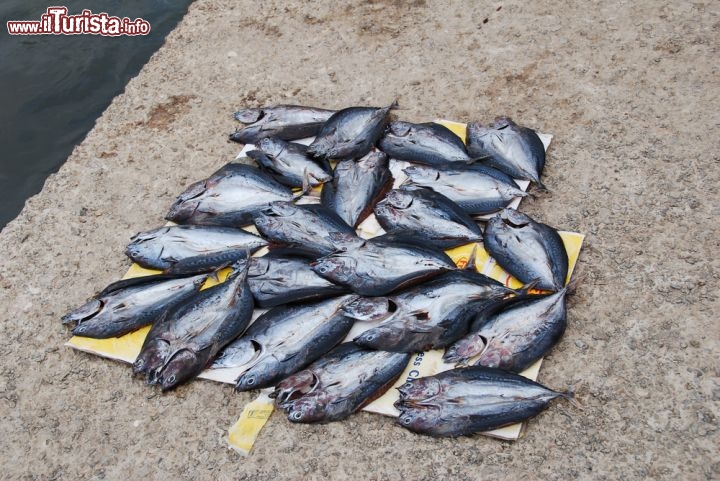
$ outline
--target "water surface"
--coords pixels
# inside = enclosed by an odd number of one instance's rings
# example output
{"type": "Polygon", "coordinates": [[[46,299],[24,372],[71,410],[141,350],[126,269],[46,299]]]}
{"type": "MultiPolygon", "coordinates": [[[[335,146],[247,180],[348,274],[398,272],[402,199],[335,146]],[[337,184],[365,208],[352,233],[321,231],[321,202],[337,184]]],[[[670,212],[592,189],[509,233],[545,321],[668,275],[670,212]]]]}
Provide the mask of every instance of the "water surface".
{"type": "Polygon", "coordinates": [[[40,2],[33,0],[3,0],[0,4],[0,144],[0,230],[19,213],[27,198],[40,191],[47,176],[57,171],[72,151],[93,126],[95,121],[115,96],[122,92],[129,79],[135,76],[186,12],[191,0],[129,0],[125,1],[97,0],[54,2],[40,2]],[[67,6],[69,15],[80,14],[84,8],[96,13],[105,12],[113,16],[146,19],[152,27],[149,35],[132,37],[105,37],[94,35],[60,35],[10,36],[5,23],[10,20],[39,20],[49,6],[67,6]]]}

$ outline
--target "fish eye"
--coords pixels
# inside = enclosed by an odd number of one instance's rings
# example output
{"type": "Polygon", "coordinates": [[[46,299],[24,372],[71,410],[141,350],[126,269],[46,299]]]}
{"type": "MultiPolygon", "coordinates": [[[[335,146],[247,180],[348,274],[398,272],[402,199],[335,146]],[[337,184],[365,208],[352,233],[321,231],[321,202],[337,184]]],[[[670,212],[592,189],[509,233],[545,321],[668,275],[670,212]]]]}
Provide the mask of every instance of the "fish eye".
{"type": "Polygon", "coordinates": [[[402,387],[402,389],[409,389],[413,387],[413,383],[410,382],[406,382],[402,387]]]}
{"type": "Polygon", "coordinates": [[[142,359],[137,359],[134,364],[136,368],[137,366],[138,368],[144,366],[144,360],[142,359]]]}
{"type": "Polygon", "coordinates": [[[173,373],[167,380],[167,382],[171,384],[175,382],[176,381],[176,377],[173,373]]]}
{"type": "Polygon", "coordinates": [[[245,382],[246,382],[247,385],[253,385],[255,383],[255,379],[254,376],[250,376],[252,377],[248,377],[245,382]]]}
{"type": "Polygon", "coordinates": [[[300,420],[302,416],[302,414],[300,411],[296,411],[290,414],[291,418],[295,420],[300,420]]]}
{"type": "Polygon", "coordinates": [[[412,421],[412,417],[410,416],[405,416],[400,418],[400,422],[405,425],[407,425],[411,423],[412,421]]]}

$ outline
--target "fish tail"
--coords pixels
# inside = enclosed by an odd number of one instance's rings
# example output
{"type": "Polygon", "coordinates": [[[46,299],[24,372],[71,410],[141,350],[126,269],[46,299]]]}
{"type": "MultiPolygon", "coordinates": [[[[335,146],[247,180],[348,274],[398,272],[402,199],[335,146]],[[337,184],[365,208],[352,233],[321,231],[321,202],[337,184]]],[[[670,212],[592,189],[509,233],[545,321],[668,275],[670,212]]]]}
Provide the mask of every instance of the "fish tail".
{"type": "Polygon", "coordinates": [[[550,188],[549,190],[542,182],[538,177],[538,180],[532,182],[534,183],[536,188],[544,192],[550,192],[550,188]]]}
{"type": "Polygon", "coordinates": [[[389,110],[394,110],[399,109],[399,96],[397,96],[393,101],[387,108],[389,110]]]}
{"type": "Polygon", "coordinates": [[[528,295],[531,290],[535,289],[537,285],[541,280],[540,278],[537,278],[530,281],[524,285],[519,289],[516,291],[518,296],[524,296],[528,295]]]}
{"type": "Polygon", "coordinates": [[[480,162],[488,160],[492,158],[492,156],[490,155],[484,155],[471,158],[470,158],[464,162],[468,164],[473,164],[477,162],[480,162]]]}
{"type": "Polygon", "coordinates": [[[580,284],[584,283],[584,276],[576,276],[572,278],[568,282],[563,289],[566,293],[566,295],[571,295],[575,294],[580,284]]]}
{"type": "Polygon", "coordinates": [[[562,397],[569,401],[573,406],[579,410],[584,411],[584,405],[578,397],[577,394],[578,390],[583,386],[584,382],[580,380],[563,392],[557,393],[562,397]]]}
{"type": "MultiPolygon", "coordinates": [[[[478,246],[476,243],[473,247],[473,248],[465,266],[463,269],[466,270],[476,271],[476,265],[477,261],[476,261],[478,246]]],[[[481,237],[478,241],[482,241],[481,237]]]]}

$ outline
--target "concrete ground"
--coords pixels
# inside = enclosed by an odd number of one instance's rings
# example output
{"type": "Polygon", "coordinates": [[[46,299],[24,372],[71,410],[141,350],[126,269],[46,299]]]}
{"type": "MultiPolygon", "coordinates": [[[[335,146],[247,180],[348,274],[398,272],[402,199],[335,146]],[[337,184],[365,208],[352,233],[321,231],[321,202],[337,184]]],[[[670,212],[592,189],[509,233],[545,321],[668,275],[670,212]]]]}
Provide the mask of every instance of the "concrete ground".
{"type": "Polygon", "coordinates": [[[18,217],[0,233],[4,260],[0,275],[0,458],[2,479],[255,479],[418,479],[720,479],[718,420],[720,413],[720,326],[718,322],[720,137],[718,57],[720,6],[717,2],[523,2],[519,1],[469,2],[239,2],[232,0],[198,0],[158,53],[103,114],[93,131],[18,217]],[[362,413],[344,422],[318,426],[290,425],[279,413],[274,414],[249,458],[226,449],[224,435],[254,393],[235,394],[229,386],[202,381],[162,395],[131,376],[129,367],[63,347],[70,334],[58,321],[63,314],[124,273],[130,262],[121,254],[131,234],[160,225],[171,201],[187,184],[216,170],[240,149],[225,138],[236,126],[230,115],[237,107],[289,103],[332,107],[387,104],[399,96],[402,119],[421,121],[437,118],[488,121],[501,113],[554,136],[543,180],[552,191],[524,203],[523,209],[551,225],[588,234],[577,273],[585,280],[570,304],[568,333],[543,366],[540,381],[560,389],[579,382],[584,411],[559,402],[531,422],[525,438],[512,444],[487,438],[435,439],[413,435],[384,417],[362,413]]]}

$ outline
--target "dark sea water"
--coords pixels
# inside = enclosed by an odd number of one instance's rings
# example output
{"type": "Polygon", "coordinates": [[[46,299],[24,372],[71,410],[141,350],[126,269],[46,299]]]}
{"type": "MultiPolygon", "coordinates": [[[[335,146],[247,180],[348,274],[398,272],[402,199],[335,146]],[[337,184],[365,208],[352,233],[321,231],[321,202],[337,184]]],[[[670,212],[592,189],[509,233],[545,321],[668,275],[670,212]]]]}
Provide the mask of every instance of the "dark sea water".
{"type": "Polygon", "coordinates": [[[135,76],[186,12],[192,0],[100,0],[39,2],[35,0],[1,0],[0,6],[0,147],[0,230],[19,213],[27,198],[40,191],[47,176],[57,171],[77,144],[83,139],[112,99],[122,91],[129,80],[135,76]],[[66,6],[70,15],[80,14],[84,8],[96,13],[105,12],[112,16],[144,19],[152,25],[149,35],[132,37],[105,37],[97,35],[62,35],[10,36],[5,23],[10,20],[39,20],[49,6],[66,6]]]}

